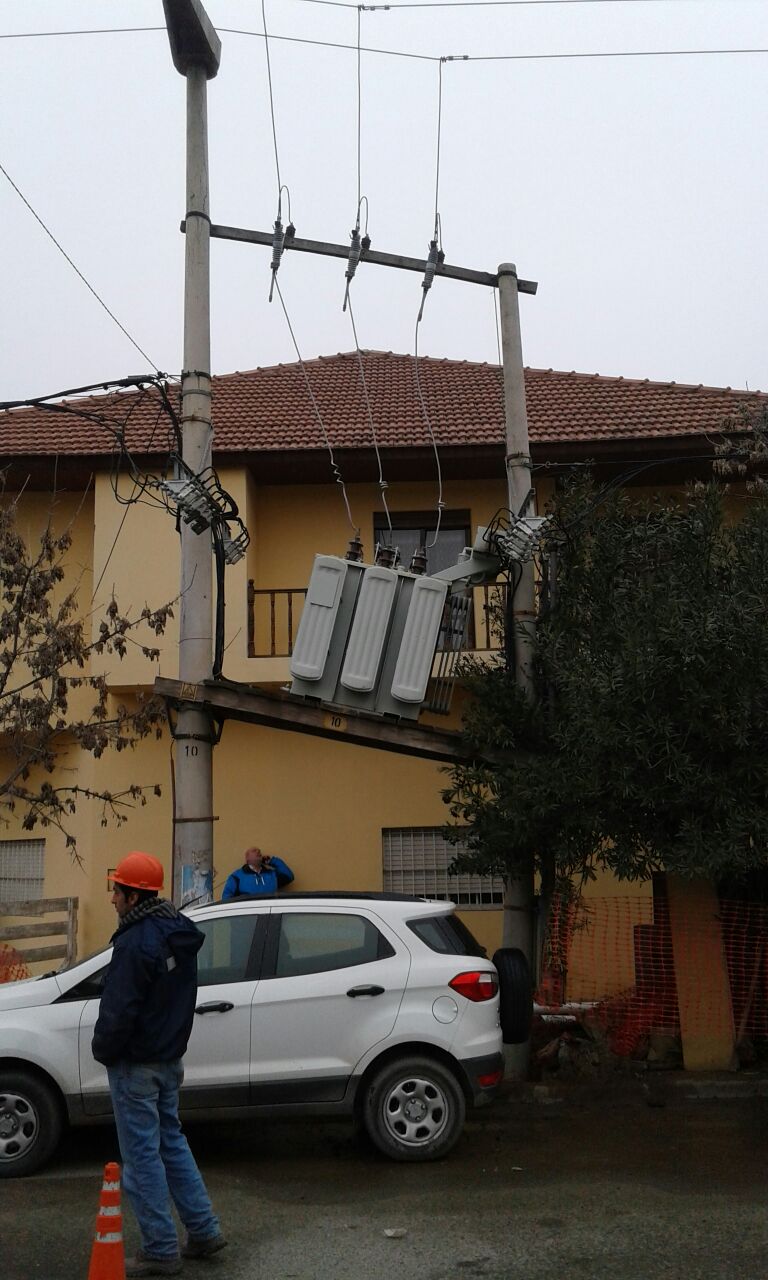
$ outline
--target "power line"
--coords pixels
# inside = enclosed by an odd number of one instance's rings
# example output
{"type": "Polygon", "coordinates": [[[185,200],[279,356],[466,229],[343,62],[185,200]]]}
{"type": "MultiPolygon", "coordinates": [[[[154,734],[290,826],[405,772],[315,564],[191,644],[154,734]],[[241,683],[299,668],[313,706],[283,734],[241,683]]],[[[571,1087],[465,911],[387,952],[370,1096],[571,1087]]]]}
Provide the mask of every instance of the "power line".
{"type": "Polygon", "coordinates": [[[437,443],[421,386],[419,371],[418,337],[421,314],[416,320],[414,340],[414,371],[416,391],[424,422],[428,432],[432,446],[436,464],[438,489],[436,527],[433,541],[427,544],[428,549],[435,546],[438,540],[443,512],[445,505],[443,498],[442,470],[437,443]]]}
{"type": "Polygon", "coordinates": [[[367,386],[361,350],[359,344],[352,305],[351,296],[348,296],[347,303],[352,327],[368,422],[370,430],[379,473],[378,484],[385,512],[390,535],[392,535],[392,522],[386,498],[386,491],[389,483],[384,479],[382,463],[367,386]]]}
{"type": "Polygon", "coordinates": [[[266,57],[271,118],[275,157],[279,205],[282,186],[281,181],[276,126],[269,46],[269,37],[267,31],[267,27],[265,7],[265,0],[261,0],[262,17],[264,29],[264,38],[266,57]]]}
{"type": "Polygon", "coordinates": [[[151,359],[127,330],[88,281],[26,198],[0,162],[0,170],[10,185],[63,256],[100,305],[151,367],[159,372],[159,365],[151,359]]]}
{"type": "Polygon", "coordinates": [[[361,63],[361,10],[358,6],[357,13],[357,198],[358,220],[361,201],[361,142],[362,108],[361,63]]]}
{"type": "MultiPolygon", "coordinates": [[[[432,62],[452,61],[527,60],[545,60],[626,57],[738,55],[768,53],[768,48],[702,49],[629,50],[548,54],[466,55],[439,56],[377,47],[361,46],[361,52],[432,62]]],[[[339,42],[271,34],[270,39],[316,46],[357,51],[356,45],[339,42]]],[[[265,39],[263,32],[219,27],[218,32],[265,39]]]]}
{"type": "Polygon", "coordinates": [[[438,448],[420,381],[418,344],[419,328],[423,314],[427,291],[431,286],[435,268],[442,252],[441,231],[441,222],[439,210],[439,187],[441,144],[443,83],[442,79],[443,63],[442,58],[438,65],[438,92],[435,179],[435,198],[433,239],[430,245],[427,269],[422,286],[422,298],[416,320],[414,338],[414,370],[415,386],[422,417],[432,444],[436,464],[438,488],[436,526],[433,540],[427,544],[427,549],[434,547],[438,541],[444,507],[443,495],[442,472],[438,448]]]}
{"type": "MultiPolygon", "coordinates": [[[[758,47],[703,49],[684,48],[680,49],[595,51],[565,53],[477,55],[459,55],[441,56],[370,46],[361,46],[361,52],[379,55],[431,62],[450,61],[544,61],[548,60],[645,57],[766,55],[768,48],[758,47]]],[[[326,48],[334,48],[357,52],[356,44],[276,34],[235,28],[216,27],[218,33],[282,41],[326,48]]],[[[165,27],[135,27],[0,34],[0,39],[26,38],[166,31],[165,27]]],[[[529,3],[549,4],[662,2],[662,0],[525,0],[529,3]]],[[[523,3],[524,0],[505,0],[509,3],[523,3]]],[[[677,0],[665,0],[669,4],[677,0]]]]}
{"type": "Polygon", "coordinates": [[[91,600],[92,604],[97,594],[102,581],[105,575],[118,541],[123,530],[134,495],[138,486],[135,480],[131,497],[125,505],[124,513],[108,554],[98,581],[93,589],[91,600]]]}
{"type": "MultiPolygon", "coordinates": [[[[616,5],[646,3],[690,3],[692,0],[428,0],[383,4],[358,5],[347,0],[298,0],[298,2],[367,12],[425,8],[530,7],[561,5],[611,4],[616,5]]],[[[78,29],[59,31],[0,33],[0,39],[30,38],[64,36],[164,32],[165,26],[141,26],[133,27],[78,29]]],[[[702,4],[705,0],[694,0],[702,4]]]]}
{"type": "MultiPolygon", "coordinates": [[[[347,491],[340,468],[336,461],[323,418],[316,400],[277,276],[277,272],[284,245],[284,235],[281,240],[281,203],[283,188],[281,181],[274,101],[265,7],[265,0],[261,0],[268,79],[270,107],[278,191],[277,220],[275,224],[275,244],[279,244],[278,257],[273,245],[272,286],[270,290],[270,302],[272,298],[272,290],[276,289],[304,380],[306,389],[327,449],[334,481],[339,485],[349,522],[357,538],[360,529],[354,525],[347,491]]],[[[290,196],[288,192],[289,219],[290,221],[290,196]]],[[[358,176],[359,172],[359,145],[358,141],[358,176]]],[[[359,17],[358,13],[358,44],[359,40],[359,17]]]]}
{"type": "Polygon", "coordinates": [[[165,27],[123,27],[119,28],[79,29],[60,31],[43,31],[8,33],[0,33],[0,39],[19,39],[48,37],[135,33],[166,31],[165,27]]]}
{"type": "MultiPolygon", "coordinates": [[[[334,41],[328,41],[292,36],[271,34],[269,39],[326,48],[335,48],[353,51],[357,51],[357,45],[334,41]]],[[[437,62],[441,59],[437,56],[365,46],[361,46],[361,51],[364,52],[431,62],[437,62]]],[[[241,29],[218,27],[217,32],[224,34],[232,34],[265,39],[263,32],[241,29]]]]}
{"type": "Polygon", "coordinates": [[[379,473],[378,483],[390,533],[392,533],[392,523],[386,499],[387,482],[384,478],[380,453],[373,419],[362,357],[355,322],[350,289],[361,256],[371,244],[367,234],[369,210],[367,197],[362,194],[362,84],[361,61],[361,18],[362,6],[358,6],[356,17],[356,74],[357,96],[357,130],[356,134],[357,156],[357,200],[355,226],[351,234],[351,243],[347,269],[345,274],[346,282],[343,311],[348,309],[353,333],[367,416],[379,473]],[[362,241],[360,235],[360,220],[363,200],[366,206],[365,233],[362,241]]]}
{"type": "Polygon", "coordinates": [[[494,287],[492,291],[494,311],[496,339],[499,366],[503,364],[500,336],[499,320],[498,301],[498,288],[494,287]]]}
{"type": "Polygon", "coordinates": [[[462,55],[450,60],[479,62],[498,61],[521,61],[610,58],[651,57],[735,55],[768,53],[768,48],[741,48],[739,49],[681,49],[647,50],[599,51],[549,54],[462,55]]]}
{"type": "Polygon", "coordinates": [[[297,0],[299,2],[351,9],[361,9],[365,11],[386,11],[402,9],[441,8],[511,7],[562,4],[610,4],[645,3],[678,3],[684,0],[398,0],[393,3],[364,4],[358,5],[346,0],[297,0]]]}
{"type": "Polygon", "coordinates": [[[434,234],[437,240],[439,221],[439,210],[438,206],[439,194],[440,160],[442,117],[442,77],[443,61],[441,60],[438,66],[438,100],[437,123],[436,165],[435,188],[435,216],[434,223],[435,227],[434,234]]]}
{"type": "Polygon", "coordinates": [[[275,285],[304,380],[307,392],[321,432],[330,460],[331,468],[335,481],[340,487],[349,522],[354,532],[359,535],[359,526],[356,526],[352,517],[350,506],[345,484],[339,467],[335,459],[333,450],[324,421],[314,394],[306,367],[300,351],[299,347],[278,280],[275,276],[275,285]]]}

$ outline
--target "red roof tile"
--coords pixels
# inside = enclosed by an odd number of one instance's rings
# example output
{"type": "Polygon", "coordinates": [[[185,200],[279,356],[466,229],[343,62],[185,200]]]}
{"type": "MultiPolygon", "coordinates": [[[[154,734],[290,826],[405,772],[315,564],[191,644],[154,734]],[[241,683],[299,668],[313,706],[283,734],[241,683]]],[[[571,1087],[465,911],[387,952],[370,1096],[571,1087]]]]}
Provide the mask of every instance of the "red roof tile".
{"type": "MultiPolygon", "coordinates": [[[[533,445],[625,441],[702,435],[719,430],[727,417],[768,402],[764,393],[526,368],[525,375],[530,437],[533,445]]],[[[372,441],[357,353],[353,352],[306,361],[306,379],[299,364],[286,364],[214,377],[213,410],[216,452],[316,450],[325,445],[307,386],[307,378],[333,447],[368,449],[372,441]]],[[[438,445],[469,446],[501,444],[504,439],[502,379],[499,366],[426,357],[419,360],[420,385],[438,445]]],[[[382,448],[405,448],[430,444],[418,397],[412,356],[370,351],[361,356],[377,441],[382,448]]],[[[86,419],[35,408],[0,413],[0,456],[41,454],[98,455],[112,452],[110,432],[86,419]]],[[[157,400],[135,405],[135,393],[121,393],[68,402],[119,422],[133,405],[126,438],[131,449],[167,452],[169,435],[165,419],[158,423],[157,400]]]]}

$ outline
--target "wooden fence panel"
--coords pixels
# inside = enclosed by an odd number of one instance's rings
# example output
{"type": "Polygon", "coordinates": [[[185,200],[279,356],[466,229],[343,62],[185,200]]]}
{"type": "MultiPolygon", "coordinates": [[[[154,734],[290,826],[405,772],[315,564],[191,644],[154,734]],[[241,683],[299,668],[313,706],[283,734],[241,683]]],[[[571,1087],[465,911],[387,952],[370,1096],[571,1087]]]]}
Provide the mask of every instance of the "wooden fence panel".
{"type": "Polygon", "coordinates": [[[68,965],[75,961],[77,953],[77,932],[78,898],[52,898],[0,903],[0,955],[12,951],[15,962],[14,967],[6,966],[4,971],[0,965],[0,975],[15,973],[19,967],[51,960],[64,960],[68,965]],[[37,922],[5,924],[2,918],[11,918],[17,921],[27,917],[38,917],[53,914],[53,919],[37,922]],[[32,940],[48,937],[60,940],[50,945],[26,947],[17,944],[32,940]]]}

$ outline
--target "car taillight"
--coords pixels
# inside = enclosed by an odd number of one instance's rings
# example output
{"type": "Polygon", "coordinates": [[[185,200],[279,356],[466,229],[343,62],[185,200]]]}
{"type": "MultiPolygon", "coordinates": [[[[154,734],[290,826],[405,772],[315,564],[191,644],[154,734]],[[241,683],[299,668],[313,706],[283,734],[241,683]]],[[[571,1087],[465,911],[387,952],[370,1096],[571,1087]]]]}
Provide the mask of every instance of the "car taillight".
{"type": "Polygon", "coordinates": [[[457,974],[449,984],[452,989],[471,1001],[478,1002],[490,1000],[496,995],[499,986],[497,974],[487,971],[472,971],[457,974]]]}

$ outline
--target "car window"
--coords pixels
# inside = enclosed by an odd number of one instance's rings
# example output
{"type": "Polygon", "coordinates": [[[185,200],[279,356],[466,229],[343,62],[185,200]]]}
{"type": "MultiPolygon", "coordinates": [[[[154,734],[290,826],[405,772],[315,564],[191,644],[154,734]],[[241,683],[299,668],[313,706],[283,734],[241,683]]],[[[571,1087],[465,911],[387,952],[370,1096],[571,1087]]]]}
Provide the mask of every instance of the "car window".
{"type": "Polygon", "coordinates": [[[466,925],[456,915],[441,915],[407,921],[408,928],[432,950],[439,953],[459,956],[464,955],[483,957],[487,955],[486,949],[476,940],[466,925]]]}
{"type": "Polygon", "coordinates": [[[255,913],[244,914],[229,914],[225,916],[195,921],[197,926],[205,936],[204,944],[198,954],[198,987],[222,983],[241,982],[253,977],[255,967],[250,963],[254,942],[254,937],[257,924],[263,929],[265,920],[255,913]]]}
{"type": "Polygon", "coordinates": [[[371,921],[364,917],[348,913],[325,913],[298,912],[281,914],[275,971],[275,977],[296,976],[367,964],[395,954],[393,948],[371,921]]]}
{"type": "Polygon", "coordinates": [[[105,976],[109,966],[105,965],[62,994],[55,1003],[62,1003],[77,1000],[97,999],[101,997],[105,976]]]}

